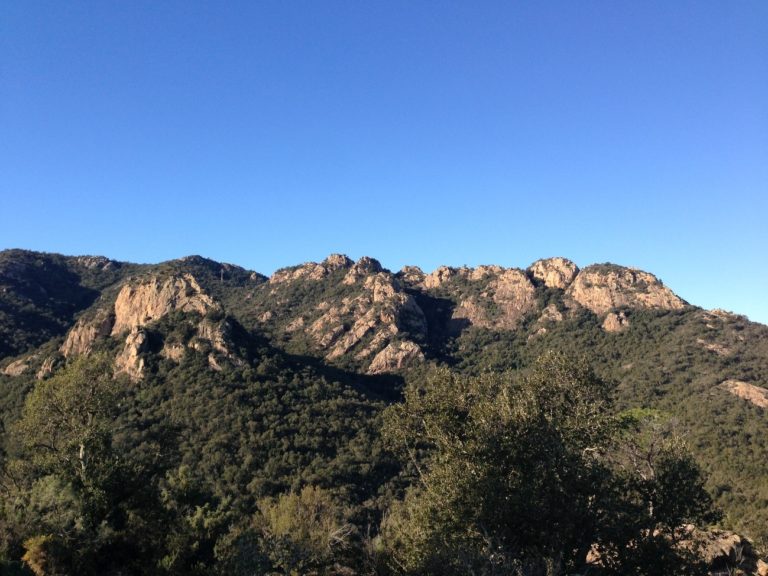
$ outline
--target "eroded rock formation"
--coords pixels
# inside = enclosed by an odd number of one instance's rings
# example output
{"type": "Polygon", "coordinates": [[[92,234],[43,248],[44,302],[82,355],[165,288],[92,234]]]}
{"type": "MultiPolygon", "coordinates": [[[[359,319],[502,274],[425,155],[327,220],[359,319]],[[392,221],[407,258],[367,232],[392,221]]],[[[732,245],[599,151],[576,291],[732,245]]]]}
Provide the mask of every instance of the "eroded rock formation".
{"type": "Polygon", "coordinates": [[[672,310],[684,308],[685,303],[652,274],[634,269],[611,265],[594,265],[583,269],[578,273],[566,291],[567,298],[598,315],[602,315],[617,308],[652,308],[672,310]]]}
{"type": "Polygon", "coordinates": [[[544,283],[544,285],[550,288],[565,289],[570,285],[576,276],[579,270],[577,266],[571,261],[565,258],[558,257],[537,260],[528,269],[532,276],[544,283]]]}
{"type": "Polygon", "coordinates": [[[741,381],[731,379],[724,382],[720,385],[727,391],[736,396],[748,401],[753,404],[762,408],[768,408],[768,389],[756,385],[741,381]]]}
{"type": "Polygon", "coordinates": [[[167,278],[151,277],[141,282],[124,286],[118,295],[114,308],[115,319],[111,334],[116,335],[145,325],[164,316],[171,311],[196,312],[205,315],[208,311],[220,308],[201,288],[193,276],[188,273],[179,276],[175,275],[167,278]]]}
{"type": "Polygon", "coordinates": [[[336,270],[349,268],[353,266],[354,262],[345,255],[337,254],[332,254],[321,263],[311,262],[306,263],[299,266],[281,269],[275,272],[269,279],[270,284],[278,284],[288,282],[292,282],[303,279],[312,280],[320,280],[336,270]]]}

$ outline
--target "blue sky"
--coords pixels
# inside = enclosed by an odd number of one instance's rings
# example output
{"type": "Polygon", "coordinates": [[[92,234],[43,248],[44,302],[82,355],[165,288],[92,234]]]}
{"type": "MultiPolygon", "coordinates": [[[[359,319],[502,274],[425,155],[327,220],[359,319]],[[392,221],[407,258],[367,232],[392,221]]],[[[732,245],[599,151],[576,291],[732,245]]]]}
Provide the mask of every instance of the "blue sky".
{"type": "Polygon", "coordinates": [[[268,273],[279,267],[322,258],[332,252],[376,256],[386,267],[495,264],[524,267],[539,257],[563,255],[581,265],[609,261],[650,270],[690,303],[710,308],[722,307],[768,324],[768,2],[633,2],[271,1],[249,2],[5,2],[0,5],[0,248],[17,247],[70,254],[103,254],[116,259],[150,263],[196,253],[268,273]]]}

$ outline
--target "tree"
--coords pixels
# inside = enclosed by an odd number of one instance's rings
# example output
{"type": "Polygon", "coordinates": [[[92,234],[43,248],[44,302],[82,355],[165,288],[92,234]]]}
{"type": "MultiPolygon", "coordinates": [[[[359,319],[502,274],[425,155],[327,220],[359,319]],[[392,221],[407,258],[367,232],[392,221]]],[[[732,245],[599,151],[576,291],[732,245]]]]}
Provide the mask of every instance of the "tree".
{"type": "MultiPolygon", "coordinates": [[[[550,352],[541,357],[526,378],[512,373],[463,377],[443,369],[432,372],[423,382],[407,387],[404,403],[389,408],[385,416],[385,434],[389,442],[415,470],[416,483],[394,507],[383,525],[383,535],[397,571],[408,574],[502,574],[543,575],[579,572],[586,568],[588,553],[596,543],[606,550],[618,544],[659,550],[664,538],[647,538],[649,522],[630,522],[631,531],[618,530],[620,518],[646,514],[641,495],[628,489],[628,477],[620,475],[607,453],[614,448],[621,428],[619,420],[612,416],[609,385],[597,378],[586,363],[550,352]]],[[[688,465],[690,474],[675,474],[676,479],[694,488],[699,478],[693,461],[671,458],[670,467],[682,472],[688,465]]],[[[690,513],[676,516],[670,511],[669,521],[700,519],[704,511],[694,507],[690,513]]],[[[655,488],[662,497],[671,487],[659,478],[655,488]]],[[[619,558],[614,566],[621,570],[623,559],[619,558]]]]}
{"type": "Polygon", "coordinates": [[[38,382],[27,398],[20,421],[16,425],[16,432],[29,463],[37,475],[53,474],[73,484],[80,493],[95,501],[103,498],[101,494],[119,468],[117,455],[112,450],[112,423],[118,407],[119,384],[114,380],[111,365],[106,357],[97,356],[77,358],[52,378],[38,382]]]}
{"type": "Polygon", "coordinates": [[[692,538],[691,524],[708,525],[719,520],[720,516],[704,486],[704,478],[701,470],[676,432],[674,423],[655,410],[635,409],[620,414],[617,419],[617,432],[606,458],[611,465],[613,505],[605,517],[595,545],[605,572],[618,575],[629,573],[652,576],[660,573],[689,574],[707,574],[707,568],[701,557],[703,541],[692,538]]]}
{"type": "Polygon", "coordinates": [[[75,573],[84,574],[141,573],[154,558],[153,533],[161,525],[157,518],[159,507],[153,497],[155,487],[137,474],[131,463],[124,462],[113,445],[113,423],[119,404],[122,382],[113,377],[111,363],[107,357],[96,355],[75,359],[51,378],[38,382],[26,399],[21,418],[14,426],[13,433],[19,446],[19,454],[8,466],[16,480],[14,490],[6,496],[6,502],[22,512],[13,527],[14,537],[25,544],[25,563],[38,574],[75,573]]]}
{"type": "Polygon", "coordinates": [[[305,486],[301,491],[285,493],[275,498],[262,499],[259,503],[259,513],[255,519],[255,525],[261,534],[264,549],[276,569],[285,574],[304,574],[309,571],[326,569],[343,557],[350,544],[350,538],[354,530],[347,520],[349,512],[342,506],[336,503],[328,491],[312,486],[305,486]]]}

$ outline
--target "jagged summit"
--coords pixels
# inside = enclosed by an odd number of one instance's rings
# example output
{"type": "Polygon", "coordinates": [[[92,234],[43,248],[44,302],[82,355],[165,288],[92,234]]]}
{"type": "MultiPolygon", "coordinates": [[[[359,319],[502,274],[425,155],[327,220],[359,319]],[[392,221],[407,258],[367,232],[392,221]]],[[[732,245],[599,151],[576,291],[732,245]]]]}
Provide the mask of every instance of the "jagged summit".
{"type": "Polygon", "coordinates": [[[554,288],[564,289],[568,287],[579,272],[579,268],[569,259],[561,257],[552,257],[538,260],[531,265],[528,269],[529,273],[536,279],[544,283],[547,287],[554,288]]]}
{"type": "Polygon", "coordinates": [[[597,316],[605,332],[621,332],[632,326],[631,309],[682,310],[687,304],[650,273],[611,264],[595,264],[582,269],[565,257],[540,258],[525,269],[489,265],[453,267],[441,266],[429,273],[410,265],[393,274],[372,257],[364,256],[355,261],[343,254],[331,254],[321,262],[310,262],[278,270],[269,278],[232,264],[221,263],[195,254],[155,265],[134,265],[115,262],[103,257],[67,257],[15,250],[0,252],[0,285],[6,286],[5,293],[26,294],[32,301],[47,302],[48,288],[26,282],[41,265],[85,292],[77,305],[61,318],[59,333],[68,332],[58,350],[65,356],[87,353],[100,337],[121,337],[139,331],[173,311],[192,311],[204,316],[213,310],[234,316],[249,329],[260,331],[296,350],[315,354],[330,362],[350,364],[375,373],[401,369],[435,354],[430,346],[471,329],[498,331],[523,331],[534,325],[531,337],[542,334],[584,309],[597,316]]]}

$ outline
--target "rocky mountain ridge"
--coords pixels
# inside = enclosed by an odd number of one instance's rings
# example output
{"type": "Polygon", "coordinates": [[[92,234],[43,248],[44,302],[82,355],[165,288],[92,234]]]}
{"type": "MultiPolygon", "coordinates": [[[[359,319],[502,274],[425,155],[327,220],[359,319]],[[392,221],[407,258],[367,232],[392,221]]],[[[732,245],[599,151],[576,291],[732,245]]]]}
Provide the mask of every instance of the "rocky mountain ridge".
{"type": "Polygon", "coordinates": [[[393,273],[369,256],[354,261],[343,254],[279,270],[268,277],[240,267],[194,256],[153,265],[122,263],[99,257],[71,257],[22,251],[0,251],[0,381],[7,390],[19,390],[56,372],[69,358],[105,351],[137,389],[167,373],[187,373],[206,382],[223,382],[235,370],[269,371],[270,362],[253,350],[264,345],[292,365],[381,386],[382,397],[396,398],[404,378],[418,377],[423,367],[439,363],[467,373],[523,368],[544,351],[554,349],[577,355],[587,354],[601,376],[613,382],[622,407],[650,407],[673,415],[684,429],[699,458],[709,467],[711,491],[735,521],[732,525],[759,540],[768,521],[768,509],[758,503],[768,501],[768,444],[764,440],[768,379],[768,328],[722,310],[702,310],[684,301],[650,273],[609,263],[580,267],[564,257],[541,259],[522,269],[497,266],[441,267],[429,273],[411,265],[393,273]]]}
{"type": "MultiPolygon", "coordinates": [[[[413,265],[393,273],[369,256],[355,261],[342,254],[333,254],[324,260],[281,269],[268,277],[239,267],[193,256],[157,265],[135,265],[116,262],[103,257],[68,257],[19,251],[0,252],[0,315],[24,318],[13,306],[35,309],[35,301],[43,315],[58,306],[57,330],[67,329],[56,349],[17,356],[8,344],[0,360],[0,373],[14,378],[32,370],[42,379],[64,358],[90,353],[97,342],[109,340],[120,342],[114,357],[118,370],[136,381],[142,378],[148,355],[156,354],[179,363],[187,349],[207,350],[209,367],[219,371],[226,362],[243,363],[230,336],[239,329],[265,335],[275,346],[291,353],[307,354],[337,365],[370,374],[399,373],[445,355],[445,343],[478,331],[503,334],[524,334],[529,342],[553,331],[560,324],[587,314],[609,335],[628,330],[637,311],[689,311],[699,316],[709,331],[696,339],[696,346],[724,358],[732,358],[738,345],[717,334],[719,325],[741,318],[720,310],[704,311],[687,304],[651,273],[612,264],[596,264],[581,268],[564,257],[540,259],[525,269],[483,265],[474,268],[442,266],[427,274],[413,265]],[[152,324],[175,311],[193,316],[185,339],[171,341],[151,333],[152,324]],[[55,293],[65,287],[69,301],[55,293]],[[50,280],[58,274],[64,277],[58,284],[50,280]]],[[[730,375],[722,381],[721,390],[764,408],[765,381],[742,381],[730,375]]],[[[734,332],[736,343],[744,337],[734,332]]]]}
{"type": "MultiPolygon", "coordinates": [[[[580,269],[570,260],[560,257],[537,260],[526,269],[484,265],[475,268],[442,266],[428,274],[411,265],[394,274],[370,256],[355,261],[336,253],[324,260],[281,269],[268,278],[234,266],[192,256],[156,266],[132,267],[133,276],[118,276],[99,297],[100,301],[83,313],[69,329],[57,352],[66,357],[89,352],[97,338],[124,338],[124,349],[117,359],[121,369],[135,378],[141,378],[141,353],[148,351],[145,327],[172,311],[225,314],[228,306],[207,292],[195,275],[205,268],[208,287],[226,291],[225,277],[240,276],[237,298],[242,299],[240,314],[231,313],[249,329],[264,332],[291,349],[291,343],[329,362],[341,362],[372,374],[403,370],[436,355],[429,345],[474,328],[496,331],[515,331],[526,321],[536,327],[530,338],[546,332],[550,326],[585,309],[600,318],[604,331],[617,332],[629,327],[628,309],[680,310],[688,305],[650,273],[615,265],[599,264],[580,269]],[[440,310],[428,315],[422,306],[440,310]]],[[[107,272],[127,266],[102,257],[55,257],[64,259],[70,267],[107,272]]],[[[6,266],[0,269],[0,284],[4,293],[14,290],[14,279],[24,275],[9,257],[6,266]]],[[[213,348],[228,356],[221,327],[215,335],[209,328],[199,330],[202,339],[218,343],[213,348]]],[[[8,375],[20,373],[29,362],[17,360],[3,369],[8,375]]],[[[162,350],[165,357],[179,358],[183,350],[177,345],[162,350]]]]}
{"type": "Polygon", "coordinates": [[[625,327],[629,320],[620,312],[609,318],[612,311],[625,308],[675,310],[688,305],[650,273],[613,265],[594,265],[581,269],[565,258],[540,259],[525,270],[491,265],[455,268],[443,266],[428,274],[412,265],[393,274],[372,258],[366,256],[355,262],[343,255],[332,255],[320,263],[313,262],[275,271],[261,297],[263,311],[259,318],[265,329],[280,331],[290,339],[298,332],[308,336],[329,362],[350,355],[359,361],[371,359],[368,370],[375,373],[402,368],[429,356],[425,345],[433,331],[454,336],[471,327],[499,330],[514,330],[527,318],[537,318],[540,324],[556,322],[569,313],[584,308],[606,319],[606,331],[616,331],[625,327]],[[300,302],[290,299],[285,288],[297,282],[318,284],[321,291],[329,292],[329,287],[349,287],[344,293],[330,294],[331,298],[314,301],[310,293],[300,302]],[[441,327],[430,321],[418,302],[426,299],[450,301],[450,310],[441,327]],[[560,306],[541,306],[539,301],[547,292],[559,294],[560,306]],[[296,313],[295,307],[305,306],[312,299],[312,309],[296,313]],[[293,309],[283,306],[289,302],[296,305],[293,309]]]}

